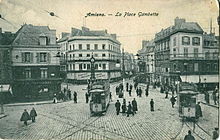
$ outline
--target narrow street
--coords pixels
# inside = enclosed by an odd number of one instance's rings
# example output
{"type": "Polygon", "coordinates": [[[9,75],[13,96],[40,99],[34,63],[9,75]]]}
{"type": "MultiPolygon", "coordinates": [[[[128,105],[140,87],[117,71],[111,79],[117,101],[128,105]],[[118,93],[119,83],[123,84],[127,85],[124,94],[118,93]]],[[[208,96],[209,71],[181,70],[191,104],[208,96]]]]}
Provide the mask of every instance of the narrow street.
{"type": "MultiPolygon", "coordinates": [[[[142,86],[143,93],[141,97],[137,97],[133,88],[132,97],[129,97],[127,92],[125,92],[125,96],[126,102],[131,101],[136,98],[138,105],[138,112],[133,116],[127,117],[120,114],[117,117],[114,104],[118,98],[115,94],[115,88],[118,83],[113,83],[111,86],[112,97],[113,99],[105,115],[101,116],[90,116],[89,105],[85,103],[85,91],[86,86],[69,85],[70,90],[78,92],[78,103],[74,103],[73,101],[69,101],[56,104],[52,104],[21,106],[17,106],[5,107],[5,111],[8,116],[4,118],[0,119],[0,137],[6,139],[77,139],[89,140],[96,139],[123,139],[144,140],[148,139],[157,140],[169,140],[175,138],[179,140],[183,139],[189,129],[193,129],[193,123],[187,122],[183,126],[177,110],[177,104],[175,104],[175,108],[172,108],[169,99],[164,99],[165,95],[159,92],[159,89],[153,89],[150,87],[148,98],[144,94],[144,87],[142,86]],[[34,106],[38,114],[35,123],[28,122],[28,126],[24,126],[22,122],[20,122],[20,117],[24,109],[30,110],[34,106]],[[154,99],[155,105],[155,112],[150,112],[150,99],[154,99]]],[[[198,124],[202,129],[196,126],[194,135],[196,139],[211,139],[210,135],[212,134],[213,129],[217,123],[217,109],[206,105],[202,105],[203,117],[199,120],[198,124]],[[203,128],[207,133],[202,130],[203,128]]],[[[119,98],[120,102],[122,102],[122,98],[119,98]]]]}

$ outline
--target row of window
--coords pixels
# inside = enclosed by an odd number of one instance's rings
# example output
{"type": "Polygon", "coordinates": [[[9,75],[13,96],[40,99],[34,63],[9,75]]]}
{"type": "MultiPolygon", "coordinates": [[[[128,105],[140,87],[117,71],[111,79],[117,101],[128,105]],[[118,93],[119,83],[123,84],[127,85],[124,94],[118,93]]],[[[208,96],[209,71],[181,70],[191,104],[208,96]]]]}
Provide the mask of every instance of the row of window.
{"type": "MultiPolygon", "coordinates": [[[[187,36],[183,36],[182,39],[182,45],[190,45],[191,43],[191,38],[187,36]]],[[[195,46],[199,46],[200,44],[200,38],[198,37],[192,37],[192,45],[195,46]]],[[[173,46],[176,46],[177,45],[176,41],[176,37],[174,37],[173,40],[173,46]]]]}
{"type": "MultiPolygon", "coordinates": [[[[42,53],[38,53],[36,54],[37,62],[49,62],[50,60],[50,54],[45,52],[40,52],[42,53]]],[[[22,53],[21,54],[22,58],[22,62],[24,63],[28,63],[33,62],[33,57],[34,59],[33,53],[29,52],[24,52],[22,53]]],[[[18,57],[20,56],[16,55],[16,59],[20,58],[18,57]]]]}
{"type": "MultiPolygon", "coordinates": [[[[101,49],[99,45],[100,44],[94,44],[94,50],[111,50],[116,52],[120,52],[120,49],[114,46],[109,44],[108,47],[108,49],[106,45],[107,44],[102,44],[101,47],[101,49]]],[[[66,49],[68,50],[77,50],[77,49],[75,44],[73,44],[68,46],[70,47],[66,49]]],[[[86,50],[92,50],[91,44],[86,44],[86,48],[84,48],[86,50]]],[[[82,44],[78,44],[78,50],[83,50],[83,44],[82,46],[82,44]]]]}
{"type": "MultiPolygon", "coordinates": [[[[214,71],[218,71],[218,67],[217,63],[211,63],[213,64],[209,63],[207,63],[201,67],[204,67],[201,69],[199,69],[199,63],[188,63],[185,67],[184,65],[184,69],[182,69],[182,71],[187,72],[192,72],[205,71],[209,72],[214,71]]],[[[174,71],[180,70],[180,68],[178,68],[176,64],[173,64],[173,67],[174,71]]]]}
{"type": "MultiPolygon", "coordinates": [[[[76,69],[76,64],[69,64],[67,69],[69,70],[90,70],[91,68],[91,64],[82,64],[82,63],[77,65],[79,66],[78,69],[76,69]]],[[[106,64],[100,64],[102,63],[98,64],[94,64],[95,69],[99,70],[98,69],[106,70],[107,69],[106,64]]]]}
{"type": "MultiPolygon", "coordinates": [[[[40,71],[41,77],[39,78],[48,78],[48,72],[46,68],[44,68],[40,69],[40,71]]],[[[32,69],[25,69],[24,74],[25,78],[28,78],[26,79],[31,78],[32,78],[31,73],[32,75],[31,70],[32,69]]]]}
{"type": "MultiPolygon", "coordinates": [[[[70,54],[68,60],[71,60],[75,58],[80,57],[78,58],[85,57],[90,58],[91,56],[91,54],[87,54],[83,55],[84,54],[78,54],[78,56],[75,55],[77,54],[70,54]]],[[[94,56],[95,58],[100,57],[106,57],[108,56],[104,53],[100,54],[95,53],[94,56]]],[[[110,54],[109,53],[109,58],[116,58],[117,57],[118,58],[116,55],[110,54]]],[[[62,56],[65,58],[65,55],[62,56]]]]}

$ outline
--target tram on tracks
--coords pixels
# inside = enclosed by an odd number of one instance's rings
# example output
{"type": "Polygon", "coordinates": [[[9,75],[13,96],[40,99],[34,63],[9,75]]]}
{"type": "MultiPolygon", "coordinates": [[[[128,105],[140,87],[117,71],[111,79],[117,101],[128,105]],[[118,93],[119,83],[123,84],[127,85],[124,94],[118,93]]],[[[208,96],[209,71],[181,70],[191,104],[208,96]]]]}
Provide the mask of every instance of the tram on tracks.
{"type": "Polygon", "coordinates": [[[196,85],[192,83],[182,82],[181,82],[178,87],[177,99],[179,106],[179,114],[183,121],[188,120],[190,120],[195,121],[196,117],[196,106],[197,96],[199,93],[196,85]]]}
{"type": "Polygon", "coordinates": [[[91,98],[90,103],[90,111],[91,115],[96,115],[101,114],[105,112],[106,112],[110,102],[110,85],[108,81],[97,81],[91,84],[89,89],[88,91],[91,98]]]}

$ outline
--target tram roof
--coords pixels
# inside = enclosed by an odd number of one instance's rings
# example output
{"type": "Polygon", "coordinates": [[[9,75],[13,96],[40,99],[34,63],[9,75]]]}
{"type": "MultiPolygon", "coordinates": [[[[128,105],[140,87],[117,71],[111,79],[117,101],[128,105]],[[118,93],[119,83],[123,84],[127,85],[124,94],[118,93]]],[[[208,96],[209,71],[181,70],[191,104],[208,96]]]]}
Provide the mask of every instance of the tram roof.
{"type": "Polygon", "coordinates": [[[104,90],[100,89],[93,89],[89,91],[91,92],[89,93],[98,92],[104,92],[104,90]]]}
{"type": "Polygon", "coordinates": [[[180,91],[179,94],[183,94],[188,95],[186,94],[190,95],[194,95],[199,93],[198,92],[187,90],[185,91],[180,91]]]}

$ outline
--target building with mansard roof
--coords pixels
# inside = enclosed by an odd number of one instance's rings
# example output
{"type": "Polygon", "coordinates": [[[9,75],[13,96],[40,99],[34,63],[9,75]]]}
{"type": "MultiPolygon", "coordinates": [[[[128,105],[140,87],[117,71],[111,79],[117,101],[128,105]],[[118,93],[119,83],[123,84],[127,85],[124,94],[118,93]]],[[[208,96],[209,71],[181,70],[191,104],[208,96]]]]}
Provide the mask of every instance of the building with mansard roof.
{"type": "MultiPolygon", "coordinates": [[[[174,25],[162,30],[155,35],[155,63],[156,77],[157,81],[161,82],[162,84],[169,85],[175,84],[179,80],[183,81],[196,83],[200,85],[205,83],[209,83],[213,86],[218,83],[217,77],[218,69],[218,60],[210,61],[210,67],[208,71],[206,64],[207,64],[207,60],[205,56],[207,50],[211,52],[211,48],[206,46],[207,40],[212,40],[216,37],[210,37],[210,35],[205,34],[199,24],[195,22],[187,22],[183,19],[177,17],[174,21],[174,25]]],[[[216,52],[218,51],[213,49],[212,53],[215,57],[216,52]]]]}
{"type": "Polygon", "coordinates": [[[105,30],[91,30],[85,27],[81,29],[72,28],[70,33],[62,33],[62,38],[57,42],[61,47],[61,54],[62,58],[63,66],[66,67],[67,73],[67,78],[68,82],[75,83],[86,83],[89,78],[90,80],[91,70],[91,66],[90,61],[92,54],[95,59],[95,75],[96,79],[104,79],[117,80],[121,78],[121,68],[115,64],[120,63],[121,55],[120,42],[116,38],[116,34],[110,34],[105,30]]]}
{"type": "Polygon", "coordinates": [[[56,43],[56,30],[52,30],[47,26],[36,26],[29,24],[25,24],[16,32],[16,36],[11,44],[12,48],[12,69],[14,82],[12,88],[14,94],[16,98],[21,99],[28,99],[32,100],[41,99],[52,99],[54,93],[58,93],[61,89],[60,66],[60,61],[59,57],[55,57],[58,52],[59,52],[60,48],[56,43]]]}

